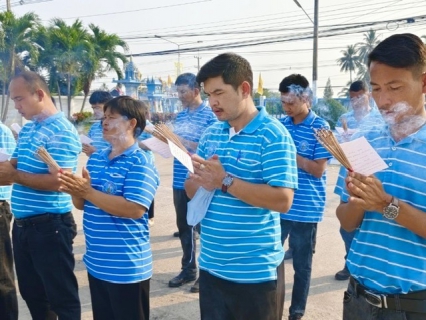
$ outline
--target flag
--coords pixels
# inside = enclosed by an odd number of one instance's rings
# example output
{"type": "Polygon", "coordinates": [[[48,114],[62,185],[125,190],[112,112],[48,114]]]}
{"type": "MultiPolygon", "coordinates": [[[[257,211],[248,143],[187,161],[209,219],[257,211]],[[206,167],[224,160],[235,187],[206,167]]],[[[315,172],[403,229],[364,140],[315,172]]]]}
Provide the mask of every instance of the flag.
{"type": "Polygon", "coordinates": [[[263,81],[261,75],[262,74],[259,74],[259,78],[258,83],[257,93],[262,96],[263,94],[263,81]]]}

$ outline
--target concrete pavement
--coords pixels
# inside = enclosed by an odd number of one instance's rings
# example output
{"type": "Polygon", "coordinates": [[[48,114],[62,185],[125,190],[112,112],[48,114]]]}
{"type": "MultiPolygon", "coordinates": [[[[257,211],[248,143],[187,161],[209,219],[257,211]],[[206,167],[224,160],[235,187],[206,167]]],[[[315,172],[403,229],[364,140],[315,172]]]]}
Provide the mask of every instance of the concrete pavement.
{"type": "MultiPolygon", "coordinates": [[[[172,197],[172,160],[156,156],[156,164],[161,176],[161,184],[156,196],[155,224],[152,228],[151,236],[154,264],[154,274],[151,280],[151,320],[195,320],[200,318],[199,314],[198,295],[189,292],[191,283],[179,288],[168,288],[168,281],[180,272],[180,266],[181,252],[179,239],[173,237],[173,232],[177,230],[175,223],[175,215],[172,197]]],[[[335,215],[335,209],[339,202],[338,197],[333,194],[334,185],[337,177],[338,166],[332,164],[328,169],[327,198],[327,205],[323,220],[318,227],[316,252],[314,256],[312,278],[306,313],[303,320],[334,320],[341,319],[343,293],[348,281],[334,281],[334,274],[344,266],[344,246],[339,233],[339,223],[335,215]]],[[[78,234],[75,240],[74,249],[76,260],[75,272],[78,278],[83,315],[82,319],[87,320],[92,319],[91,304],[86,271],[81,259],[85,249],[82,227],[82,212],[74,209],[74,214],[78,227],[78,234]]],[[[292,259],[286,263],[286,295],[284,317],[283,319],[287,319],[290,304],[293,279],[292,259]]],[[[24,302],[21,298],[19,302],[20,314],[19,319],[26,320],[32,319],[24,302]]],[[[83,154],[80,158],[80,168],[85,164],[87,157],[83,154]]]]}

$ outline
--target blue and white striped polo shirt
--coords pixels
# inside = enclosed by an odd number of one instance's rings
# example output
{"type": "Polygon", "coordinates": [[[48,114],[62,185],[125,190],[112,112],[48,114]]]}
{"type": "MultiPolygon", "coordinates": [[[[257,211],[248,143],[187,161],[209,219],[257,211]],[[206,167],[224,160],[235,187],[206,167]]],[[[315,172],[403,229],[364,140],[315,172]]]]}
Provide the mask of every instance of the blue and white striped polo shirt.
{"type": "MultiPolygon", "coordinates": [[[[88,201],[84,202],[84,210],[83,225],[86,242],[86,251],[83,260],[89,273],[96,278],[113,283],[134,283],[149,279],[152,275],[152,257],[149,239],[148,216],[147,212],[139,219],[125,218],[114,216],[98,208],[88,201]]],[[[87,162],[87,168],[90,174],[92,187],[97,190],[113,195],[123,197],[127,200],[138,204],[148,209],[154,198],[158,185],[158,175],[149,156],[139,148],[136,143],[120,155],[111,160],[107,159],[112,149],[106,149],[93,153],[87,162]]]]}
{"type": "Polygon", "coordinates": [[[99,151],[107,148],[110,147],[110,143],[103,138],[103,133],[102,122],[99,120],[94,123],[90,128],[88,132],[87,136],[92,139],[91,145],[96,148],[97,151],[99,151]]]}
{"type": "Polygon", "coordinates": [[[364,131],[371,131],[372,128],[379,126],[380,128],[384,126],[384,122],[383,118],[378,109],[373,107],[368,114],[358,121],[355,117],[355,115],[353,110],[342,115],[339,118],[336,125],[338,127],[342,127],[342,119],[345,119],[349,129],[358,129],[364,131]]]}
{"type": "MultiPolygon", "coordinates": [[[[365,212],[364,218],[354,237],[346,262],[352,276],[366,287],[374,291],[386,294],[403,294],[414,291],[426,290],[426,239],[410,231],[395,221],[386,219],[383,215],[377,212],[365,212]]],[[[382,182],[385,192],[422,211],[426,214],[426,126],[423,126],[419,131],[398,142],[394,141],[388,130],[380,132],[374,131],[370,134],[365,135],[366,138],[389,167],[374,175],[382,182]]],[[[341,196],[341,201],[348,202],[348,196],[344,180],[346,176],[346,169],[341,168],[335,191],[335,193],[341,196]]]]}
{"type": "MultiPolygon", "coordinates": [[[[317,178],[302,169],[298,168],[298,184],[299,188],[295,191],[293,203],[288,213],[281,213],[281,219],[300,222],[315,223],[322,221],[326,198],[326,171],[321,178],[317,178]]],[[[319,117],[311,110],[302,123],[294,124],[292,118],[287,116],[281,120],[282,124],[286,127],[292,137],[297,149],[297,154],[310,160],[328,159],[332,157],[328,152],[317,140],[314,135],[314,129],[324,128],[329,129],[329,124],[323,119],[319,117]]]]}
{"type": "MultiPolygon", "coordinates": [[[[196,110],[192,111],[188,108],[178,113],[174,124],[174,133],[186,140],[198,143],[203,132],[213,123],[218,120],[207,103],[203,102],[196,110]]],[[[176,159],[174,159],[173,168],[173,189],[184,189],[184,183],[188,174],[188,170],[176,159]]],[[[187,150],[190,152],[195,152],[195,150],[187,150]]]]}
{"type": "MultiPolygon", "coordinates": [[[[3,152],[9,155],[12,155],[16,146],[16,142],[14,137],[12,131],[0,121],[0,148],[3,149],[3,152]]],[[[0,186],[0,200],[6,200],[10,201],[11,195],[12,186],[0,186]]]]}
{"type": "MultiPolygon", "coordinates": [[[[37,149],[43,146],[51,155],[56,161],[61,168],[76,170],[77,164],[78,156],[81,151],[81,144],[77,131],[73,125],[67,120],[61,111],[41,121],[34,121],[25,125],[20,132],[16,147],[11,159],[17,159],[17,169],[21,171],[36,174],[47,174],[49,171],[47,165],[40,160],[36,155],[37,149]]],[[[15,183],[12,189],[12,212],[16,218],[23,218],[48,212],[58,214],[66,213],[72,210],[71,196],[62,192],[37,190],[15,183]]]]}
{"type": "MultiPolygon", "coordinates": [[[[199,268],[217,277],[227,280],[240,283],[258,283],[277,279],[276,269],[283,259],[284,251],[281,241],[281,234],[279,213],[264,208],[254,207],[220,190],[216,190],[205,217],[201,223],[201,247],[199,259],[199,268]]],[[[255,184],[267,184],[271,186],[296,189],[297,185],[296,152],[294,144],[287,130],[274,118],[268,115],[264,108],[261,108],[255,118],[237,134],[230,138],[229,134],[230,128],[228,122],[218,122],[207,129],[200,141],[197,152],[202,158],[208,158],[217,153],[226,172],[240,179],[255,184]]]]}

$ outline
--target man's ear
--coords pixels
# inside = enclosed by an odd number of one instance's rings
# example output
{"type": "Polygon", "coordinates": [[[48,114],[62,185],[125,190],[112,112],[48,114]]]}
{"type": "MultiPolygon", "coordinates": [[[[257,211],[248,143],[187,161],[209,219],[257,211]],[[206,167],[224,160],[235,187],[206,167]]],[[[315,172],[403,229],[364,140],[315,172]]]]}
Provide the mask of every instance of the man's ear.
{"type": "Polygon", "coordinates": [[[41,102],[46,95],[46,93],[41,89],[37,89],[35,93],[37,95],[39,103],[40,102],[41,102]]]}
{"type": "Polygon", "coordinates": [[[251,95],[251,88],[250,84],[246,81],[244,81],[241,85],[243,97],[245,97],[245,98],[251,95]]]}
{"type": "Polygon", "coordinates": [[[425,93],[426,93],[426,71],[424,72],[423,72],[421,76],[422,86],[422,92],[425,93]]]}

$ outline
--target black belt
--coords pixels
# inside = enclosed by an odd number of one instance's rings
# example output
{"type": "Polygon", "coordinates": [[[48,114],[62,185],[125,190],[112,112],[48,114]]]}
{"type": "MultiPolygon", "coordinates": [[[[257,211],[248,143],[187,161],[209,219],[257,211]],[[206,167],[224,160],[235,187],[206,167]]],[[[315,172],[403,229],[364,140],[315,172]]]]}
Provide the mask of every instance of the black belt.
{"type": "Polygon", "coordinates": [[[350,283],[354,288],[355,292],[359,295],[364,297],[367,302],[372,305],[379,308],[385,308],[400,311],[410,312],[417,313],[426,313],[426,290],[404,294],[395,295],[391,294],[387,295],[379,294],[372,292],[360,284],[354,279],[350,276],[350,283]]]}
{"type": "Polygon", "coordinates": [[[57,220],[62,220],[72,214],[69,211],[68,213],[62,214],[55,214],[47,213],[43,214],[20,219],[16,218],[15,219],[15,223],[18,227],[22,227],[27,226],[43,223],[54,220],[59,219],[57,220]]]}

